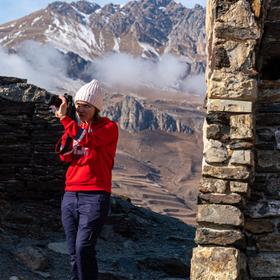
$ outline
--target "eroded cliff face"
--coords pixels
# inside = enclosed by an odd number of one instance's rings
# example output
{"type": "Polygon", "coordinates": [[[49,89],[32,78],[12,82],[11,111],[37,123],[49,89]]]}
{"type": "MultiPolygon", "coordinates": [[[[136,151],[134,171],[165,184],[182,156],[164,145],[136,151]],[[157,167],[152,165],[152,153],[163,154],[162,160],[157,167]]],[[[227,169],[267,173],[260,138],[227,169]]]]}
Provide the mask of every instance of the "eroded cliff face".
{"type": "Polygon", "coordinates": [[[130,132],[136,132],[146,130],[160,130],[168,132],[175,132],[188,134],[192,134],[194,131],[190,124],[185,123],[176,116],[164,111],[162,111],[157,108],[149,106],[149,104],[145,106],[143,101],[135,97],[127,95],[123,97],[122,101],[110,106],[104,110],[104,114],[108,116],[113,120],[118,122],[121,129],[127,130],[130,132]]]}

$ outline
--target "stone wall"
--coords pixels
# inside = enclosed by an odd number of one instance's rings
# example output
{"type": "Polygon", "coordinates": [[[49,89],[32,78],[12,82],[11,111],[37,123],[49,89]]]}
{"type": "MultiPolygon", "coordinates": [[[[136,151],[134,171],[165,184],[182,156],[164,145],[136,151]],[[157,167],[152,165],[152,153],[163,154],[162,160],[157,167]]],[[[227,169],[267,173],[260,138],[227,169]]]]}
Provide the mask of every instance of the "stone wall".
{"type": "Polygon", "coordinates": [[[280,279],[279,262],[280,258],[279,233],[280,204],[279,199],[279,152],[275,150],[275,126],[279,125],[279,104],[275,103],[279,98],[279,82],[264,81],[260,79],[275,79],[275,75],[267,72],[275,62],[276,56],[280,57],[275,44],[280,25],[279,1],[260,1],[256,0],[222,1],[207,0],[206,32],[207,36],[207,114],[204,125],[204,153],[201,184],[199,188],[196,241],[198,245],[193,251],[191,275],[191,279],[231,280],[236,279],[280,279]]]}
{"type": "Polygon", "coordinates": [[[45,101],[50,95],[44,90],[26,83],[26,80],[11,78],[0,77],[0,119],[1,139],[0,150],[1,154],[0,163],[0,228],[6,227],[7,228],[21,230],[27,233],[33,230],[31,226],[51,225],[59,227],[59,217],[54,217],[52,212],[39,214],[40,205],[47,203],[51,209],[54,202],[60,201],[59,197],[63,191],[64,187],[64,180],[65,168],[59,160],[57,155],[54,152],[55,143],[62,134],[63,128],[55,118],[50,113],[45,101]],[[43,217],[38,218],[42,223],[33,221],[26,207],[23,214],[19,204],[33,201],[37,203],[30,211],[38,211],[38,216],[43,215],[43,217]],[[47,218],[49,223],[45,222],[47,218]]]}
{"type": "Polygon", "coordinates": [[[259,60],[261,64],[259,71],[258,93],[255,113],[256,117],[255,123],[256,129],[255,159],[256,167],[254,177],[254,183],[251,188],[251,193],[246,206],[245,214],[246,216],[245,225],[247,240],[247,249],[248,265],[250,273],[252,279],[280,279],[280,267],[279,263],[280,259],[280,191],[280,141],[279,137],[280,129],[280,69],[279,65],[280,61],[280,1],[272,0],[267,10],[267,14],[264,23],[264,31],[259,52],[259,60]]]}

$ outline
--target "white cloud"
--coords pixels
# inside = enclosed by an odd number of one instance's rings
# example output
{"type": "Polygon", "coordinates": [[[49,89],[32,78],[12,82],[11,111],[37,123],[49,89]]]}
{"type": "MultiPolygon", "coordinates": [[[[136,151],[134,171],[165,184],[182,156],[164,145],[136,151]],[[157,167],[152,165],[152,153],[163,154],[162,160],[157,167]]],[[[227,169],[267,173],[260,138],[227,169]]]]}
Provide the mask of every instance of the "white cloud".
{"type": "MultiPolygon", "coordinates": [[[[134,57],[128,54],[120,53],[110,53],[101,58],[96,59],[89,68],[87,74],[93,78],[96,78],[112,87],[119,85],[125,87],[130,87],[148,86],[161,89],[174,89],[196,94],[204,94],[206,88],[204,79],[204,75],[193,76],[183,80],[186,73],[187,65],[174,55],[169,54],[162,56],[160,60],[156,62],[138,57],[134,57]]],[[[18,47],[16,54],[8,54],[7,50],[0,47],[0,75],[5,76],[13,76],[28,79],[28,82],[36,85],[51,91],[55,91],[60,88],[64,88],[75,92],[81,81],[73,81],[67,77],[67,62],[64,55],[58,51],[50,44],[42,44],[32,41],[26,41],[18,47]]]]}
{"type": "Polygon", "coordinates": [[[204,96],[206,92],[206,86],[205,75],[203,74],[199,74],[201,75],[196,75],[188,76],[182,83],[181,87],[183,91],[188,91],[186,92],[193,93],[198,95],[202,95],[204,96]]]}
{"type": "Polygon", "coordinates": [[[17,54],[10,54],[4,49],[0,46],[0,75],[5,76],[13,76],[28,79],[28,82],[47,89],[50,90],[54,90],[58,86],[62,84],[62,81],[66,79],[66,62],[61,54],[55,49],[49,45],[42,45],[38,43],[31,41],[27,41],[20,46],[17,50],[17,54]]]}
{"type": "Polygon", "coordinates": [[[92,66],[88,69],[88,73],[92,76],[112,86],[121,85],[131,87],[146,86],[150,86],[162,89],[179,89],[183,91],[191,92],[197,94],[204,94],[206,88],[203,75],[193,76],[183,81],[187,70],[187,65],[174,55],[169,54],[162,56],[160,60],[156,62],[139,58],[123,53],[111,53],[93,62],[92,66]]]}

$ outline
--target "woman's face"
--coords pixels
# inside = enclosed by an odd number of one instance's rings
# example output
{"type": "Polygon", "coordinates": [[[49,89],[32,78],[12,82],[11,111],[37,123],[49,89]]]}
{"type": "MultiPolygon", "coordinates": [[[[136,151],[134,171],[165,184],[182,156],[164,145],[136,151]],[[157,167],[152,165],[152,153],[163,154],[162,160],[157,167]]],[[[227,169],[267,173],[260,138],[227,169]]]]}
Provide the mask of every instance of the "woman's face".
{"type": "Polygon", "coordinates": [[[76,110],[81,121],[86,122],[90,122],[93,118],[94,115],[96,111],[96,108],[92,105],[84,101],[76,101],[75,104],[76,110]]]}

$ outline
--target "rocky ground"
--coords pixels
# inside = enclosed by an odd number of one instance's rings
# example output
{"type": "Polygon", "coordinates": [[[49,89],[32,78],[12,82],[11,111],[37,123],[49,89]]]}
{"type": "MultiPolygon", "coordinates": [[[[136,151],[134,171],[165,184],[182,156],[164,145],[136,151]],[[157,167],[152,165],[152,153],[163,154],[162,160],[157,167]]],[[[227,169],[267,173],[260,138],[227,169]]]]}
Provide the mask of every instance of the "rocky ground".
{"type": "MultiPolygon", "coordinates": [[[[99,258],[100,280],[126,280],[130,279],[141,280],[163,279],[168,280],[188,279],[191,254],[194,246],[194,228],[174,218],[158,214],[146,209],[135,206],[123,199],[114,196],[112,200],[112,211],[107,223],[98,241],[97,252],[99,258]]],[[[1,280],[39,280],[43,279],[60,280],[65,280],[69,278],[69,271],[68,256],[66,251],[63,231],[59,219],[59,203],[51,201],[42,203],[38,208],[38,204],[25,201],[25,207],[16,205],[12,211],[17,219],[13,219],[12,214],[2,227],[0,233],[0,268],[1,280]],[[17,209],[26,209],[21,213],[17,213],[17,209]]]]}

